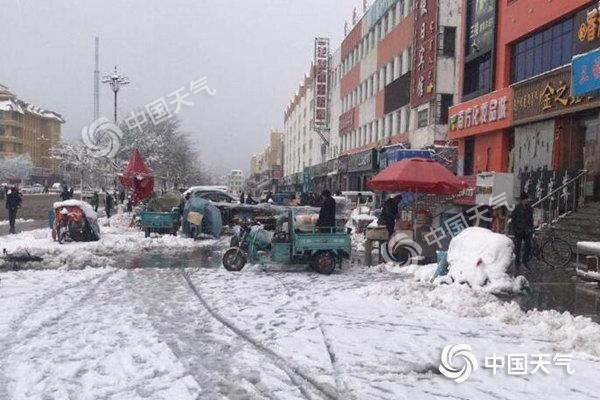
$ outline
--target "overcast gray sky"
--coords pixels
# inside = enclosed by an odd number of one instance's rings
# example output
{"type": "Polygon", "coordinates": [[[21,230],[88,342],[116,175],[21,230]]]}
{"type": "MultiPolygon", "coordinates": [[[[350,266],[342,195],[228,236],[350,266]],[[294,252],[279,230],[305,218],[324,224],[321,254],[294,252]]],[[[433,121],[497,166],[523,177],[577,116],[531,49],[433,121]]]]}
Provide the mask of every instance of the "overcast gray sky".
{"type": "MultiPolygon", "coordinates": [[[[61,113],[67,121],[62,132],[65,138],[75,138],[93,116],[94,35],[100,36],[100,73],[108,74],[115,64],[132,82],[121,91],[119,111],[121,115],[169,94],[193,80],[206,76],[210,87],[218,92],[213,98],[201,92],[186,99],[194,102],[194,107],[184,107],[180,113],[184,129],[190,133],[206,161],[223,169],[238,167],[247,170],[250,155],[264,147],[270,128],[282,128],[284,107],[297,87],[313,56],[313,42],[315,35],[332,38],[332,50],[338,47],[343,35],[344,21],[350,19],[353,7],[362,8],[361,0],[54,0],[1,0],[3,37],[0,43],[0,83],[5,84],[22,99],[61,113]]],[[[101,116],[112,117],[112,94],[106,85],[101,86],[101,116]]]]}

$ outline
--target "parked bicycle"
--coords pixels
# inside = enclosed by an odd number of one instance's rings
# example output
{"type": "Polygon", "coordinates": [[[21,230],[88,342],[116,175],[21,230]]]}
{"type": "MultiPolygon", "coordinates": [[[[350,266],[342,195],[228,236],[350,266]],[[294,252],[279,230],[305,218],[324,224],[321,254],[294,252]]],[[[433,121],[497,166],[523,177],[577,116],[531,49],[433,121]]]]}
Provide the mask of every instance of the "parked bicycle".
{"type": "Polygon", "coordinates": [[[537,231],[534,234],[531,246],[531,252],[532,256],[548,265],[554,269],[566,267],[571,261],[573,255],[573,251],[570,244],[565,240],[557,237],[553,228],[545,228],[545,229],[537,231]]]}

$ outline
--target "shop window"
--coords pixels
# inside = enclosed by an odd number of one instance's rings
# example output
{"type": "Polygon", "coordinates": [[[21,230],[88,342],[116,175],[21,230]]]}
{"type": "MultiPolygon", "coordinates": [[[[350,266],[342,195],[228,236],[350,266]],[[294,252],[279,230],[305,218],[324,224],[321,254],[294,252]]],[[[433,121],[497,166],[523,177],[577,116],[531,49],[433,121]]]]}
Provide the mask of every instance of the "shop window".
{"type": "Polygon", "coordinates": [[[417,117],[417,128],[421,128],[426,127],[429,123],[429,109],[425,109],[418,112],[417,117]]]}
{"type": "Polygon", "coordinates": [[[571,17],[555,25],[518,42],[512,48],[512,59],[511,82],[513,83],[521,81],[570,63],[573,55],[573,39],[574,19],[571,17]]]}
{"type": "Polygon", "coordinates": [[[4,136],[6,133],[6,129],[5,127],[0,125],[0,136],[4,136]]]}
{"type": "Polygon", "coordinates": [[[466,96],[473,93],[483,94],[491,91],[492,80],[492,76],[491,53],[487,53],[482,56],[475,59],[467,63],[465,67],[463,90],[463,94],[466,96]]]}

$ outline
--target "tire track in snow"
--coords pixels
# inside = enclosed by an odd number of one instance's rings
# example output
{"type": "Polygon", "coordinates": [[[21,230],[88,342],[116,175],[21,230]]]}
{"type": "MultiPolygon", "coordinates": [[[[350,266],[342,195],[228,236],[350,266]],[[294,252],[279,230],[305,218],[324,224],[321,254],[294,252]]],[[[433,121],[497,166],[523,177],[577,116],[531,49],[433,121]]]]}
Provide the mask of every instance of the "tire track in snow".
{"type": "Polygon", "coordinates": [[[41,332],[45,329],[56,325],[56,323],[93,294],[105,281],[118,271],[112,270],[102,275],[80,281],[55,290],[40,298],[31,306],[18,318],[12,322],[8,332],[14,334],[11,339],[6,341],[0,353],[0,399],[9,399],[10,397],[7,391],[9,380],[4,371],[6,367],[4,363],[7,359],[13,348],[19,346],[25,346],[26,342],[37,336],[41,332]],[[21,327],[33,311],[37,310],[50,300],[65,293],[69,290],[80,287],[95,280],[97,282],[80,297],[74,301],[62,312],[57,315],[41,321],[35,326],[26,331],[24,335],[16,336],[22,331],[21,327]]]}
{"type": "MultiPolygon", "coordinates": [[[[212,332],[206,333],[203,338],[197,331],[197,327],[203,325],[207,319],[214,323],[214,319],[202,306],[181,308],[179,297],[184,296],[189,304],[189,288],[186,283],[182,281],[178,269],[171,269],[172,273],[168,276],[164,274],[153,275],[155,271],[144,271],[144,279],[140,279],[140,274],[134,275],[132,271],[128,271],[127,276],[131,292],[136,295],[139,303],[150,322],[174,354],[183,364],[189,375],[193,377],[203,389],[199,394],[199,399],[213,399],[230,398],[221,391],[234,389],[232,382],[241,380],[265,398],[271,400],[276,400],[267,389],[253,382],[252,378],[247,376],[236,376],[237,372],[231,369],[227,358],[215,357],[215,353],[228,353],[232,350],[223,343],[217,343],[210,337],[212,332]],[[175,311],[175,316],[169,315],[169,311],[175,311]]],[[[235,386],[234,395],[246,398],[254,398],[255,394],[247,391],[245,386],[239,384],[235,386]]],[[[202,332],[207,327],[203,326],[202,332]]]]}
{"type": "MultiPolygon", "coordinates": [[[[336,354],[333,348],[333,345],[323,325],[322,321],[319,317],[318,313],[312,313],[305,301],[302,301],[301,307],[304,312],[314,320],[322,335],[324,346],[328,354],[331,365],[333,370],[338,396],[343,399],[348,399],[352,398],[349,392],[349,390],[346,384],[341,377],[340,368],[338,364],[336,354]]],[[[284,289],[288,297],[298,303],[298,299],[294,297],[293,293],[289,286],[275,273],[271,274],[271,275],[284,289]]]]}
{"type": "Polygon", "coordinates": [[[289,376],[293,383],[297,385],[299,389],[305,397],[311,399],[311,397],[305,387],[297,382],[300,380],[305,383],[329,400],[338,400],[338,394],[332,392],[307,374],[298,367],[291,364],[283,357],[278,354],[244,332],[216,311],[208,303],[191,280],[189,274],[185,271],[181,271],[182,276],[186,281],[191,290],[198,299],[202,305],[210,314],[215,319],[235,334],[249,343],[269,358],[277,366],[289,376]]]}

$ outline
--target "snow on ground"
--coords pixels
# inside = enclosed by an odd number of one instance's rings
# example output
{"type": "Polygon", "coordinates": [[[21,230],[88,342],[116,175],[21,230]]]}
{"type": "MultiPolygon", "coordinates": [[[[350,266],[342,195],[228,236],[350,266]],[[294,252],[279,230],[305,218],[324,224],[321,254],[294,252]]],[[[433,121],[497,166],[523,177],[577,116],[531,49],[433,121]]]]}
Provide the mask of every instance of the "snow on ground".
{"type": "Polygon", "coordinates": [[[515,304],[502,302],[490,293],[463,285],[435,285],[416,281],[413,274],[384,267],[349,267],[330,276],[321,276],[302,267],[248,266],[238,274],[215,268],[180,269],[158,268],[118,270],[100,269],[7,272],[0,275],[0,303],[7,305],[0,319],[0,391],[0,399],[189,399],[472,399],[587,399],[597,397],[597,372],[600,366],[600,326],[585,318],[550,312],[522,312],[515,304]],[[439,374],[438,367],[443,346],[468,343],[483,365],[483,356],[492,354],[573,352],[577,357],[570,363],[576,372],[569,377],[560,367],[550,366],[550,373],[524,376],[493,375],[489,370],[478,369],[465,384],[457,384],[439,374]]]}
{"type": "MultiPolygon", "coordinates": [[[[17,224],[22,223],[26,223],[33,222],[36,220],[30,219],[20,219],[22,218],[16,219],[16,221],[17,224]]],[[[0,226],[5,226],[9,225],[9,221],[7,220],[0,220],[0,226]]]]}
{"type": "Polygon", "coordinates": [[[42,265],[32,265],[33,268],[40,268],[51,269],[63,267],[70,268],[80,268],[86,265],[99,266],[109,266],[114,265],[113,256],[128,253],[138,253],[153,250],[166,250],[191,249],[214,244],[214,240],[195,241],[180,235],[176,236],[168,235],[154,235],[149,238],[145,238],[144,233],[138,228],[129,228],[130,216],[125,214],[112,217],[108,227],[106,218],[99,218],[101,233],[100,241],[93,242],[72,242],[63,244],[53,241],[50,229],[40,229],[23,232],[15,235],[4,236],[0,238],[0,248],[10,252],[18,253],[27,250],[30,254],[43,257],[42,265]]]}

